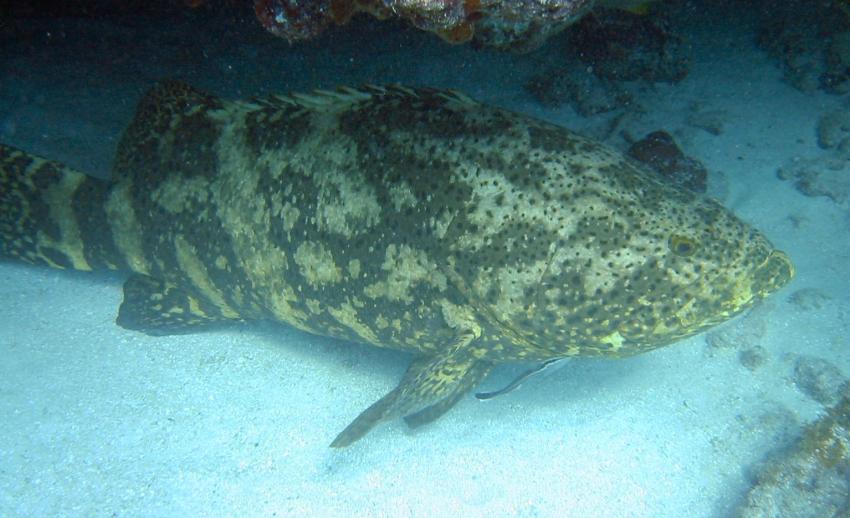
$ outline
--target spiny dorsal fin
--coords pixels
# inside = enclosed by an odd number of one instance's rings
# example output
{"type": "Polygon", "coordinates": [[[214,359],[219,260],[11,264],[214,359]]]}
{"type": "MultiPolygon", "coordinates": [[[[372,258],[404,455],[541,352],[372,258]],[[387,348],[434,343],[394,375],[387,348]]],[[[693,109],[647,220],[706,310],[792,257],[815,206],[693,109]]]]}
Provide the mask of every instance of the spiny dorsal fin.
{"type": "Polygon", "coordinates": [[[476,106],[477,102],[461,92],[454,90],[430,88],[426,87],[413,87],[394,84],[385,86],[371,85],[364,85],[359,87],[341,86],[333,90],[318,89],[307,93],[291,93],[287,95],[276,94],[260,99],[253,99],[249,102],[256,104],[289,109],[296,107],[317,111],[343,111],[361,103],[397,100],[415,102],[420,102],[431,105],[437,104],[456,108],[476,106]]]}
{"type": "Polygon", "coordinates": [[[222,108],[225,104],[223,100],[194,88],[178,80],[165,80],[158,83],[146,92],[138,104],[135,116],[124,133],[118,146],[113,171],[113,178],[117,179],[124,175],[144,172],[146,164],[137,162],[149,156],[163,138],[172,128],[175,120],[204,111],[222,108]]]}
{"type": "Polygon", "coordinates": [[[156,177],[186,172],[201,174],[199,170],[185,170],[193,164],[203,164],[198,155],[206,149],[197,142],[212,142],[233,114],[233,110],[250,112],[265,108],[280,110],[281,114],[291,114],[301,112],[338,113],[372,104],[382,104],[389,108],[393,103],[422,110],[441,109],[460,111],[476,106],[476,102],[464,94],[451,90],[395,85],[382,86],[368,85],[357,88],[341,87],[334,90],[316,90],[309,93],[295,93],[288,95],[275,95],[243,101],[227,101],[195,89],[177,80],[168,80],[159,83],[147,92],[139,103],[135,117],[125,132],[118,146],[113,171],[113,181],[131,178],[145,178],[146,185],[156,184],[156,177]],[[187,134],[195,140],[186,141],[187,134]]]}

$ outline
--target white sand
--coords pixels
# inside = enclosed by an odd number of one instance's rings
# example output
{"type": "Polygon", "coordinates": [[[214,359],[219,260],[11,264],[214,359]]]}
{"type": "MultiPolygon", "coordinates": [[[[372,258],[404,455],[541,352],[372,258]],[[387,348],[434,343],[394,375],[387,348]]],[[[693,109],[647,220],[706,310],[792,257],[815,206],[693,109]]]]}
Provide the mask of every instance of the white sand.
{"type": "MultiPolygon", "coordinates": [[[[643,102],[651,111],[628,128],[636,134],[664,127],[712,171],[712,182],[728,182],[726,203],[792,255],[799,277],[762,310],[766,330],[755,344],[766,349],[767,363],[753,372],[740,365],[737,349],[710,349],[703,335],[646,355],[624,360],[575,360],[555,372],[529,381],[518,391],[485,403],[468,397],[442,419],[413,434],[399,420],[382,426],[344,452],[328,449],[329,441],[359,412],[395,385],[409,360],[406,355],[308,335],[269,323],[208,334],[155,338],[121,329],[113,323],[121,297],[121,275],[69,273],[0,262],[0,516],[395,516],[723,516],[748,489],[747,470],[798,423],[812,420],[822,408],[795,388],[791,375],[794,353],[824,357],[850,375],[850,233],[847,210],[825,199],[806,198],[775,176],[776,169],[794,156],[818,156],[813,127],[818,116],[839,100],[822,94],[801,94],[780,81],[779,72],[742,31],[702,31],[690,77],[678,86],[661,86],[643,102]],[[724,112],[724,132],[716,137],[684,123],[694,102],[703,110],[724,112]],[[804,311],[788,302],[790,292],[815,287],[833,298],[822,310],[804,311]],[[790,215],[803,222],[795,229],[790,215]]],[[[226,97],[342,83],[399,81],[457,87],[482,98],[576,127],[582,124],[568,108],[548,111],[530,100],[520,87],[541,53],[525,59],[445,46],[422,34],[389,37],[378,30],[378,41],[333,55],[318,42],[302,52],[260,35],[240,46],[210,44],[209,55],[186,64],[139,63],[137,77],[106,75],[108,67],[84,56],[69,65],[57,43],[19,54],[1,53],[0,140],[106,175],[117,137],[141,91],[160,75],[181,75],[226,97]]],[[[525,366],[504,366],[485,382],[483,389],[500,388],[525,366]]]]}

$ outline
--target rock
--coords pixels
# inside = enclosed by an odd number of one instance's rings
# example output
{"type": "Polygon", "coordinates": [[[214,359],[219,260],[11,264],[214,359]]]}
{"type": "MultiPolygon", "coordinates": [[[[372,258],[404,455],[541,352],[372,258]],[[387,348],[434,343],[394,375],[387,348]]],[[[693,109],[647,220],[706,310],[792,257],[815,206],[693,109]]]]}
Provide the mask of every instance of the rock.
{"type": "Polygon", "coordinates": [[[787,81],[801,91],[811,91],[822,88],[828,92],[840,94],[850,90],[850,32],[848,28],[850,13],[846,3],[829,0],[760,0],[757,6],[752,6],[753,12],[763,13],[757,40],[758,44],[777,60],[787,81]]]}
{"type": "Polygon", "coordinates": [[[783,517],[800,518],[846,517],[850,508],[850,409],[850,389],[845,388],[843,396],[839,403],[830,409],[826,415],[806,427],[801,436],[792,446],[775,451],[758,467],[753,485],[734,515],[743,518],[783,517]]]}
{"type": "Polygon", "coordinates": [[[255,15],[263,27],[276,36],[284,38],[291,42],[309,39],[324,31],[326,27],[333,22],[344,23],[350,18],[354,11],[354,5],[350,2],[339,2],[335,3],[325,0],[321,0],[313,2],[300,2],[296,0],[256,0],[254,3],[255,15]]]}
{"type": "Polygon", "coordinates": [[[734,422],[730,421],[721,433],[711,439],[712,445],[720,450],[727,451],[741,449],[748,451],[773,449],[779,446],[790,446],[797,438],[800,432],[800,425],[795,416],[787,407],[774,401],[766,400],[761,408],[750,412],[745,412],[735,415],[734,422]]]}
{"type": "Polygon", "coordinates": [[[706,342],[712,349],[747,349],[756,345],[765,336],[767,318],[773,306],[768,304],[764,304],[754,308],[744,315],[722,327],[706,334],[706,342]]]}
{"type": "Polygon", "coordinates": [[[331,0],[254,0],[256,17],[269,32],[293,42],[314,38],[332,24],[346,24],[355,13],[364,12],[381,19],[401,18],[420,29],[432,32],[451,43],[463,43],[474,39],[479,44],[519,52],[527,52],[540,46],[551,36],[577,20],[594,6],[596,0],[514,0],[510,2],[471,0],[331,0]]]}
{"type": "Polygon", "coordinates": [[[568,30],[569,45],[573,48],[584,65],[592,67],[593,73],[599,77],[615,81],[638,81],[678,83],[687,76],[691,60],[690,53],[682,37],[671,30],[671,25],[663,15],[643,16],[626,11],[600,8],[595,10],[568,30]]]}
{"type": "Polygon", "coordinates": [[[722,133],[726,117],[724,112],[717,110],[710,111],[699,111],[688,116],[686,122],[691,126],[705,131],[708,133],[716,136],[722,133]]]}
{"type": "Polygon", "coordinates": [[[788,301],[790,302],[799,308],[806,311],[822,309],[821,308],[833,298],[820,290],[813,288],[802,288],[791,294],[788,301]]]}
{"type": "Polygon", "coordinates": [[[696,192],[706,193],[707,171],[703,165],[695,159],[685,156],[669,133],[660,130],[649,134],[641,140],[632,144],[627,153],[631,157],[649,166],[669,180],[673,182],[696,192]]]}
{"type": "MultiPolygon", "coordinates": [[[[808,159],[795,158],[777,171],[777,175],[780,179],[792,181],[796,189],[805,195],[813,197],[824,196],[839,204],[850,201],[850,155],[836,149],[836,151],[818,158],[808,159]]],[[[845,146],[841,145],[840,150],[845,146]]]]}
{"type": "Polygon", "coordinates": [[[690,54],[683,38],[675,34],[663,13],[655,13],[651,16],[641,16],[613,9],[599,9],[566,30],[561,42],[561,61],[530,79],[525,87],[528,92],[544,105],[553,107],[568,103],[580,114],[586,117],[625,108],[641,110],[635,102],[641,95],[641,89],[652,82],[676,82],[684,78],[689,70],[690,54]]]}
{"type": "Polygon", "coordinates": [[[794,367],[794,382],[798,389],[819,403],[829,405],[836,403],[847,380],[835,365],[823,359],[811,356],[801,355],[796,359],[794,367]]]}
{"type": "MultiPolygon", "coordinates": [[[[742,427],[734,434],[748,435],[761,445],[766,443],[770,445],[770,449],[780,446],[791,446],[799,434],[801,426],[793,412],[783,405],[771,401],[767,401],[764,408],[753,413],[744,413],[736,416],[736,422],[742,427]]],[[[760,447],[757,443],[752,447],[760,447]]]]}
{"type": "Polygon", "coordinates": [[[548,70],[545,74],[533,77],[526,83],[525,88],[538,102],[545,106],[554,108],[568,102],[581,116],[587,117],[616,110],[629,105],[632,101],[632,95],[615,83],[599,78],[591,73],[581,63],[576,63],[572,66],[548,70]]]}
{"type": "Polygon", "coordinates": [[[476,0],[464,2],[469,5],[482,5],[477,20],[473,22],[474,34],[474,43],[484,46],[520,53],[527,53],[540,47],[551,37],[559,33],[582,17],[596,4],[596,0],[521,0],[490,2],[476,0]]]}
{"type": "Polygon", "coordinates": [[[845,31],[834,35],[825,52],[826,69],[823,74],[821,80],[824,87],[827,91],[838,94],[844,94],[850,92],[850,31],[845,31]]]}
{"type": "Polygon", "coordinates": [[[818,145],[824,149],[828,149],[837,147],[846,139],[850,138],[850,107],[827,113],[821,116],[817,124],[817,135],[818,145]]]}
{"type": "Polygon", "coordinates": [[[746,368],[751,371],[753,371],[762,366],[767,361],[768,357],[767,351],[759,344],[741,351],[738,356],[740,363],[746,368]]]}

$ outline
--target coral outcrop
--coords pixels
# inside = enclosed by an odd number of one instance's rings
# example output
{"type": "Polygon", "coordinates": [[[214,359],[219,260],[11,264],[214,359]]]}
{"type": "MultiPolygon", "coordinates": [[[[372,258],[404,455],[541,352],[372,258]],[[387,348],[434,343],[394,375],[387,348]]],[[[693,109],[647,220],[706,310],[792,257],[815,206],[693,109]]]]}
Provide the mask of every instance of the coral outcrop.
{"type": "Polygon", "coordinates": [[[355,14],[363,12],[381,19],[400,18],[408,21],[418,28],[432,32],[453,43],[461,43],[473,40],[484,45],[523,52],[539,47],[545,40],[582,16],[593,6],[597,0],[318,0],[255,0],[255,12],[262,25],[274,34],[292,41],[305,40],[316,36],[331,24],[343,25],[355,14]]]}

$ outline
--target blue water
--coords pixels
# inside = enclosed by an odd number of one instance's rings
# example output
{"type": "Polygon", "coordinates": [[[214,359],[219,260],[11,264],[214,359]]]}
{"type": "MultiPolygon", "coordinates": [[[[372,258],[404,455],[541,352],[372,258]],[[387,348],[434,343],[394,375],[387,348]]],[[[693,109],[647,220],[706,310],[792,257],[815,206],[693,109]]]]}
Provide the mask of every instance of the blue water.
{"type": "MultiPolygon", "coordinates": [[[[336,451],[326,446],[357,413],[396,385],[410,358],[404,354],[308,335],[282,326],[259,324],[204,334],[154,338],[115,326],[123,274],[61,272],[2,261],[0,270],[0,516],[726,516],[739,504],[751,485],[754,467],[778,446],[791,443],[805,424],[822,415],[825,406],[800,389],[794,370],[801,355],[824,359],[842,376],[850,375],[850,215],[847,202],[803,195],[775,172],[795,159],[816,160],[828,153],[817,145],[815,130],[819,117],[842,106],[843,98],[820,91],[802,92],[787,84],[774,60],[754,46],[752,26],[722,12],[707,12],[686,26],[694,49],[690,74],[683,82],[642,88],[639,104],[611,133],[612,114],[582,118],[567,104],[554,108],[540,105],[522,85],[558,59],[556,41],[527,56],[447,45],[431,35],[397,24],[360,19],[307,44],[293,45],[265,33],[249,15],[204,16],[201,11],[169,17],[53,18],[9,21],[0,51],[0,140],[106,178],[117,141],[144,90],[158,79],[175,76],[223,97],[240,98],[270,92],[306,91],[340,85],[399,83],[457,88],[481,100],[558,123],[625,148],[624,133],[638,137],[662,127],[709,169],[709,192],[793,256],[798,278],[752,313],[715,331],[645,355],[622,360],[576,360],[525,383],[520,390],[485,403],[468,396],[438,421],[413,434],[400,420],[385,424],[348,450],[336,451]],[[723,131],[714,135],[698,121],[719,120],[723,131]]],[[[489,377],[481,388],[495,391],[529,366],[506,364],[489,377]]]]}

